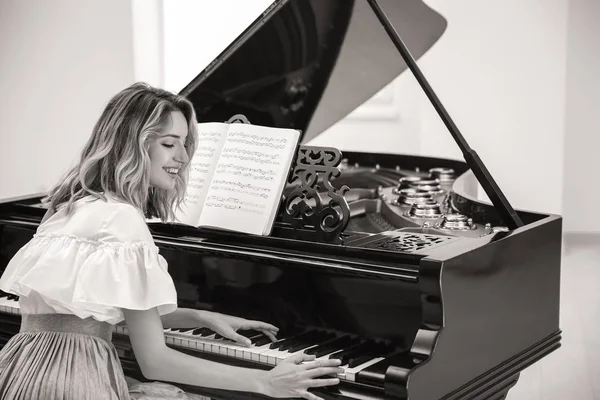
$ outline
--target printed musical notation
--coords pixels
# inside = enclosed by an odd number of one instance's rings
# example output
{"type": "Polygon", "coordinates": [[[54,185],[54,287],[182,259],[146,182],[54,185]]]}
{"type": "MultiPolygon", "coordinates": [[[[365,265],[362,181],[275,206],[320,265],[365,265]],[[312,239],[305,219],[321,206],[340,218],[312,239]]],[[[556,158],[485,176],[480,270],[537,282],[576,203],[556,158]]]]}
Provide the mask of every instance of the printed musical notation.
{"type": "Polygon", "coordinates": [[[287,175],[300,132],[294,130],[254,126],[247,124],[234,124],[209,122],[198,124],[198,145],[194,155],[190,161],[187,191],[181,209],[177,214],[177,220],[194,226],[216,227],[257,234],[264,234],[269,231],[269,224],[278,205],[279,193],[287,175]]]}
{"type": "Polygon", "coordinates": [[[248,167],[232,163],[228,163],[224,164],[219,164],[219,165],[216,171],[218,174],[225,173],[242,177],[243,178],[249,178],[257,180],[269,181],[273,181],[276,175],[276,171],[269,169],[256,168],[248,167]]]}
{"type": "Polygon", "coordinates": [[[215,131],[200,131],[198,137],[198,142],[199,146],[197,147],[202,147],[202,143],[203,144],[207,142],[217,143],[221,142],[223,136],[223,132],[215,131]]]}
{"type": "Polygon", "coordinates": [[[229,209],[230,210],[235,210],[247,213],[252,213],[256,214],[263,215],[266,207],[265,205],[249,201],[245,201],[235,197],[228,197],[212,195],[207,198],[205,205],[209,207],[229,209]]]}
{"type": "Polygon", "coordinates": [[[222,150],[221,157],[223,159],[230,159],[244,161],[249,161],[261,164],[280,165],[280,160],[281,156],[279,153],[271,154],[259,151],[253,150],[249,150],[244,148],[236,147],[231,148],[225,148],[222,150]]]}
{"type": "Polygon", "coordinates": [[[267,137],[260,135],[253,134],[236,131],[230,131],[228,137],[228,142],[239,143],[245,145],[261,147],[266,147],[277,150],[280,150],[285,148],[288,141],[286,137],[267,137]]]}
{"type": "Polygon", "coordinates": [[[188,185],[188,189],[202,189],[204,186],[205,179],[200,178],[196,178],[194,179],[189,181],[188,185]]]}
{"type": "Polygon", "coordinates": [[[260,186],[249,183],[244,183],[237,181],[232,181],[223,179],[213,180],[211,187],[211,191],[224,191],[233,192],[241,194],[244,194],[255,197],[268,198],[269,193],[271,189],[267,187],[260,186]]]}
{"type": "Polygon", "coordinates": [[[188,193],[184,196],[184,203],[189,205],[192,204],[200,204],[202,200],[202,198],[201,196],[188,193]]]}

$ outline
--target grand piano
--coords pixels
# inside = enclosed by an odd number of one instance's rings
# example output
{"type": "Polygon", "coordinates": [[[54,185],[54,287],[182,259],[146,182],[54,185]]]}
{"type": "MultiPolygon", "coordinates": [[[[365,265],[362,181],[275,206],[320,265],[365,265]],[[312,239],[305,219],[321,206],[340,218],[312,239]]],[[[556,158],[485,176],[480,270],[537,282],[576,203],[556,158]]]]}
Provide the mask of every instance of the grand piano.
{"type": "MultiPolygon", "coordinates": [[[[405,71],[413,73],[462,150],[465,161],[391,153],[343,152],[338,167],[341,175],[330,182],[337,190],[347,185],[344,200],[331,209],[348,211],[336,234],[324,237],[316,225],[297,227],[284,218],[284,206],[270,236],[254,236],[149,222],[150,229],[176,283],[179,307],[206,309],[269,322],[280,327],[279,342],[269,343],[256,332],[243,332],[254,341],[251,348],[242,348],[199,326],[164,331],[166,344],[190,354],[230,364],[269,369],[297,351],[342,359],[344,371],[339,386],[314,390],[320,396],[330,399],[503,399],[517,382],[521,371],[560,347],[559,294],[561,256],[561,216],[513,209],[475,152],[468,146],[415,63],[443,34],[447,21],[420,0],[277,0],[182,91],[194,104],[199,121],[223,121],[242,113],[251,123],[301,129],[304,143],[330,127],[405,71]],[[490,201],[479,200],[482,187],[490,201]]],[[[38,194],[0,203],[0,274],[16,251],[31,239],[45,212],[38,194]]],[[[19,330],[20,319],[18,296],[0,293],[0,347],[19,330]]],[[[116,327],[113,339],[126,374],[143,380],[124,327],[116,327]]],[[[189,391],[220,399],[242,399],[258,397],[248,393],[222,391],[199,387],[184,387],[189,391]]],[[[283,194],[289,196],[295,186],[291,181],[283,194]]]]}

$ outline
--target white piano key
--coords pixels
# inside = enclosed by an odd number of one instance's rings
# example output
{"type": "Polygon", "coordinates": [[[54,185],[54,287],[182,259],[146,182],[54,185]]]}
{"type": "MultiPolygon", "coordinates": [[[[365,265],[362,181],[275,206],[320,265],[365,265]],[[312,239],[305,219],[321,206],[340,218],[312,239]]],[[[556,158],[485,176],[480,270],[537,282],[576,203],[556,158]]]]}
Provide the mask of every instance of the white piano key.
{"type": "Polygon", "coordinates": [[[357,373],[370,366],[384,359],[383,357],[377,357],[360,365],[352,368],[345,367],[343,373],[338,374],[338,379],[350,381],[355,381],[357,373]]]}
{"type": "Polygon", "coordinates": [[[268,343],[260,346],[253,346],[246,350],[246,353],[245,358],[250,357],[249,359],[255,362],[260,362],[260,354],[271,350],[270,347],[271,342],[268,343]]]}
{"type": "Polygon", "coordinates": [[[20,309],[19,305],[18,300],[14,300],[10,299],[10,300],[6,297],[1,297],[0,300],[0,312],[5,312],[3,313],[11,314],[20,315],[20,309]]]}

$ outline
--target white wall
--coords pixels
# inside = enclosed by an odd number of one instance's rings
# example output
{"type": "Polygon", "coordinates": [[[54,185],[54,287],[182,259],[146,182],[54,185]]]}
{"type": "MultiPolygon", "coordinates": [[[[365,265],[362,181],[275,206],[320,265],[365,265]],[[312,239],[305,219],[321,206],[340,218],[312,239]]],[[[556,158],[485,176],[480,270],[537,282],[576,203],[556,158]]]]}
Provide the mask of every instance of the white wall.
{"type": "Polygon", "coordinates": [[[90,135],[93,126],[110,96],[133,82],[132,30],[130,2],[119,0],[87,1],[69,0],[37,1],[3,0],[0,4],[0,142],[0,200],[45,191],[77,160],[79,151],[90,135]]]}
{"type": "Polygon", "coordinates": [[[162,0],[163,4],[164,56],[164,86],[166,90],[179,91],[206,67],[230,43],[271,4],[273,0],[254,0],[250,1],[230,0],[162,0]]]}
{"type": "Polygon", "coordinates": [[[598,202],[600,198],[600,185],[597,177],[600,170],[600,119],[598,115],[600,111],[600,46],[598,40],[600,36],[600,3],[596,0],[570,0],[569,23],[566,107],[565,159],[564,168],[565,179],[564,190],[564,232],[600,232],[600,214],[598,210],[598,202]]]}
{"type": "MultiPolygon", "coordinates": [[[[497,0],[493,1],[457,0],[450,2],[442,0],[427,0],[428,4],[447,18],[449,22],[447,32],[437,46],[423,59],[422,68],[468,142],[479,154],[503,191],[515,207],[562,214],[566,58],[567,54],[567,21],[569,0],[497,0]]],[[[428,153],[442,155],[456,147],[432,109],[422,107],[422,149],[428,153]]]]}

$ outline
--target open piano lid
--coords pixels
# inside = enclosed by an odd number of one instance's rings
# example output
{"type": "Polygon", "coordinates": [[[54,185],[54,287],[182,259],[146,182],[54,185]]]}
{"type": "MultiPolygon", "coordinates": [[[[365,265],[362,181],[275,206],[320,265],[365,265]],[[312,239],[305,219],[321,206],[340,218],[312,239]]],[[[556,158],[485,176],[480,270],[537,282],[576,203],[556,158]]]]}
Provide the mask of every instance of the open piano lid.
{"type": "MultiPolygon", "coordinates": [[[[367,2],[363,0],[280,0],[275,2],[226,49],[180,92],[194,103],[199,122],[228,120],[234,114],[242,113],[254,124],[298,129],[303,132],[302,143],[310,140],[343,118],[386,86],[407,68],[367,2]]],[[[420,58],[439,38],[446,29],[446,20],[419,0],[380,0],[385,10],[415,56],[420,58]]]]}
{"type": "Polygon", "coordinates": [[[226,121],[235,114],[244,114],[252,124],[298,129],[303,132],[301,143],[310,140],[343,118],[378,92],[409,67],[461,149],[466,161],[507,226],[511,229],[524,225],[501,191],[474,150],[469,147],[417,67],[413,57],[419,58],[436,42],[446,29],[446,19],[419,0],[277,0],[260,16],[229,46],[180,92],[194,103],[198,122],[226,121]]]}

